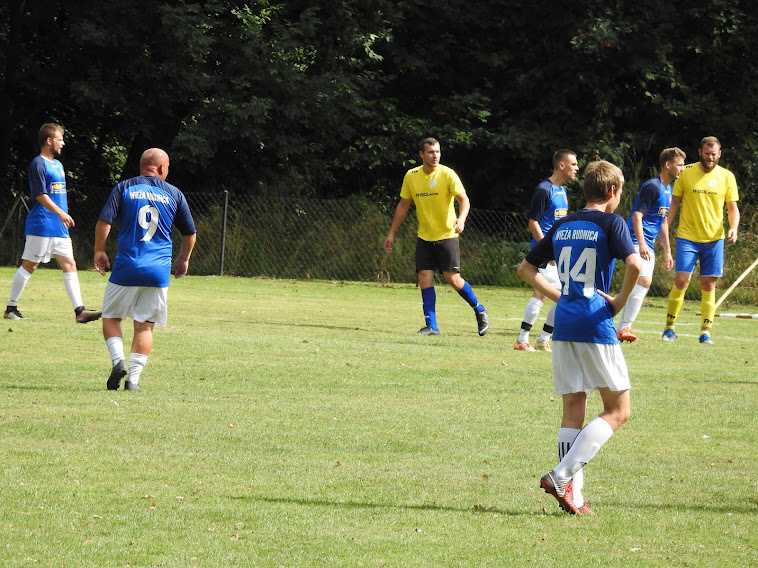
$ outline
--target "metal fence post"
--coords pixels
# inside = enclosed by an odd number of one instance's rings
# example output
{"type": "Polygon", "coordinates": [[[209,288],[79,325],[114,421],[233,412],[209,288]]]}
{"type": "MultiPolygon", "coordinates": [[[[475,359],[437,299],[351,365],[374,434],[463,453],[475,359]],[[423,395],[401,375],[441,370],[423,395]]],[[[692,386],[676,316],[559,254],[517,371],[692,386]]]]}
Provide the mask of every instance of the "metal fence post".
{"type": "Polygon", "coordinates": [[[219,275],[223,276],[224,272],[225,252],[225,245],[227,226],[227,215],[229,194],[228,190],[224,190],[223,212],[222,217],[221,240],[220,260],[219,275]]]}

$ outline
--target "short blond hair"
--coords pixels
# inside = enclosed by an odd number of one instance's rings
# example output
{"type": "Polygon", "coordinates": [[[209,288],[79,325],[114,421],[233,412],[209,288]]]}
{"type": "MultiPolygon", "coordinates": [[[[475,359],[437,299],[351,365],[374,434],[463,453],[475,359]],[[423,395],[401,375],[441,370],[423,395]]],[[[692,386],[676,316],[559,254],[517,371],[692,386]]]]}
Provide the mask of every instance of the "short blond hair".
{"type": "Polygon", "coordinates": [[[683,160],[686,159],[686,155],[684,151],[677,147],[671,147],[663,150],[660,155],[659,162],[661,169],[665,166],[666,162],[673,162],[674,158],[681,157],[683,160]]]}
{"type": "Polygon", "coordinates": [[[591,162],[586,166],[584,174],[584,195],[588,202],[604,201],[607,200],[608,192],[614,185],[618,191],[623,186],[624,180],[623,172],[616,165],[604,160],[591,162]]]}
{"type": "Polygon", "coordinates": [[[62,136],[64,133],[64,129],[61,125],[54,123],[44,123],[40,128],[38,135],[38,145],[40,149],[45,145],[48,138],[53,138],[58,131],[62,136]]]}

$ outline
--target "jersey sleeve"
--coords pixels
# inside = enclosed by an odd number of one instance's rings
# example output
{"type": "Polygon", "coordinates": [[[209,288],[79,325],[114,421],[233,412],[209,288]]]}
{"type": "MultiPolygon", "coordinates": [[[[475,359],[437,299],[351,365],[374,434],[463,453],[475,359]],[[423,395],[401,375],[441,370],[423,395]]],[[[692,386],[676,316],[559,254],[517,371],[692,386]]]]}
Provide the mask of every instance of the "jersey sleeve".
{"type": "Polygon", "coordinates": [[[34,160],[30,166],[29,171],[29,180],[32,199],[36,199],[39,195],[48,194],[46,179],[47,179],[46,169],[43,159],[34,160]]]}
{"type": "Polygon", "coordinates": [[[182,235],[187,236],[197,233],[190,210],[185,197],[182,193],[179,193],[179,198],[177,201],[177,212],[174,220],[174,224],[182,235]]]}
{"type": "Polygon", "coordinates": [[[650,211],[657,208],[656,204],[660,196],[660,190],[655,183],[647,182],[641,187],[640,192],[639,201],[635,211],[641,212],[644,215],[650,211]]]}
{"type": "Polygon", "coordinates": [[[542,186],[538,186],[535,191],[532,197],[531,204],[528,214],[528,218],[538,221],[542,218],[544,211],[548,208],[550,200],[550,193],[547,187],[542,186]]]}
{"type": "Polygon", "coordinates": [[[411,174],[413,170],[408,170],[404,177],[401,189],[400,196],[403,199],[412,199],[413,197],[411,174]]]}
{"type": "Polygon", "coordinates": [[[461,180],[457,173],[448,167],[447,171],[449,179],[449,189],[450,193],[454,196],[465,193],[465,189],[461,180]]]}
{"type": "Polygon", "coordinates": [[[118,215],[122,201],[123,196],[120,184],[113,188],[109,197],[101,211],[99,218],[98,219],[112,226],[118,215]]]}
{"type": "Polygon", "coordinates": [[[630,232],[627,223],[618,215],[614,213],[614,218],[611,224],[609,239],[609,252],[612,258],[616,258],[620,260],[624,260],[630,255],[636,252],[633,245],[630,232]]]}
{"type": "Polygon", "coordinates": [[[726,183],[726,192],[725,199],[726,203],[739,201],[739,197],[737,185],[735,176],[732,172],[727,170],[726,183]]]}
{"type": "Polygon", "coordinates": [[[556,223],[548,232],[543,239],[536,243],[535,245],[526,256],[526,261],[535,266],[542,267],[547,263],[555,260],[555,255],[553,245],[553,236],[559,223],[556,223]]]}

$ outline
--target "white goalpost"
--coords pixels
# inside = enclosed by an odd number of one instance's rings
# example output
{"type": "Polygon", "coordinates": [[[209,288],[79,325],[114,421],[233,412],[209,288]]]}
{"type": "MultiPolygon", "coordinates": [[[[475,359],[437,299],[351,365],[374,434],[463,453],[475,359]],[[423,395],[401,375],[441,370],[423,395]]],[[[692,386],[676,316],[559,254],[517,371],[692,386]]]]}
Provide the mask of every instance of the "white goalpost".
{"type": "MultiPolygon", "coordinates": [[[[740,283],[758,264],[758,258],[756,258],[754,262],[741,274],[721,296],[717,301],[715,305],[717,311],[719,307],[732,292],[740,283]]],[[[731,318],[750,319],[758,320],[758,314],[740,313],[730,313],[726,312],[724,313],[715,313],[715,317],[731,318]]],[[[701,315],[701,312],[697,312],[697,315],[701,315]]]]}

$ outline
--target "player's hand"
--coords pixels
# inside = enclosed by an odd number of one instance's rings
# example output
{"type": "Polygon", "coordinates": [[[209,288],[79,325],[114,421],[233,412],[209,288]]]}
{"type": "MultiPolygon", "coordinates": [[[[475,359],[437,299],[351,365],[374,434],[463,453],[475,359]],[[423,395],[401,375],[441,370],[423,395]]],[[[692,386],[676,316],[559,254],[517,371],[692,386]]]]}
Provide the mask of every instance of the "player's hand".
{"type": "Polygon", "coordinates": [[[735,229],[729,229],[727,236],[728,236],[728,243],[731,244],[735,244],[737,241],[737,230],[735,229]]]}
{"type": "Polygon", "coordinates": [[[385,240],[384,243],[383,247],[386,253],[389,254],[392,252],[392,244],[394,240],[394,235],[388,235],[385,240]]]}
{"type": "Polygon", "coordinates": [[[184,260],[177,258],[174,262],[172,268],[175,278],[180,278],[186,275],[188,271],[188,264],[189,264],[188,260],[184,260]]]}
{"type": "Polygon", "coordinates": [[[71,228],[75,226],[75,222],[71,216],[64,212],[60,212],[62,213],[58,216],[61,222],[66,229],[71,228]]]}
{"type": "Polygon", "coordinates": [[[605,298],[609,305],[614,316],[620,312],[623,306],[616,298],[608,295],[600,290],[597,290],[598,294],[605,298]]]}
{"type": "Polygon", "coordinates": [[[644,260],[650,260],[651,256],[651,252],[645,244],[640,244],[639,247],[639,253],[640,257],[644,260]]]}
{"type": "Polygon", "coordinates": [[[457,219],[455,223],[454,222],[454,227],[455,232],[459,234],[462,233],[465,227],[465,221],[461,220],[462,219],[457,219]]]}
{"type": "Polygon", "coordinates": [[[105,271],[110,268],[109,260],[107,254],[103,251],[99,251],[95,253],[94,260],[94,265],[96,269],[101,275],[105,275],[105,271]]]}
{"type": "Polygon", "coordinates": [[[664,262],[664,267],[666,271],[671,271],[674,265],[674,262],[672,257],[670,253],[666,255],[664,262]]]}

